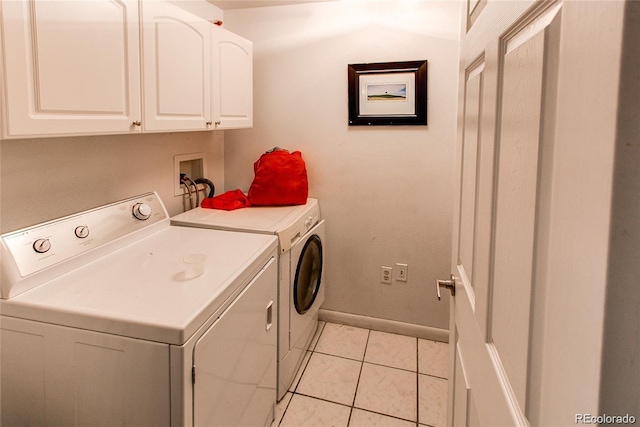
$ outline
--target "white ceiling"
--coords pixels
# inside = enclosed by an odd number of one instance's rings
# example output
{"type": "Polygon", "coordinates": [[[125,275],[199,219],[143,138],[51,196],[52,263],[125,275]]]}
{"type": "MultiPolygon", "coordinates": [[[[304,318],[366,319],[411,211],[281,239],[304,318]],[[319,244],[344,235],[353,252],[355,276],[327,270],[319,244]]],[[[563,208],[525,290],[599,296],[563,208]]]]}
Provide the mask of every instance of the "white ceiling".
{"type": "Polygon", "coordinates": [[[265,7],[298,4],[319,2],[324,1],[333,1],[331,0],[207,0],[212,4],[224,10],[239,9],[248,8],[265,7]]]}

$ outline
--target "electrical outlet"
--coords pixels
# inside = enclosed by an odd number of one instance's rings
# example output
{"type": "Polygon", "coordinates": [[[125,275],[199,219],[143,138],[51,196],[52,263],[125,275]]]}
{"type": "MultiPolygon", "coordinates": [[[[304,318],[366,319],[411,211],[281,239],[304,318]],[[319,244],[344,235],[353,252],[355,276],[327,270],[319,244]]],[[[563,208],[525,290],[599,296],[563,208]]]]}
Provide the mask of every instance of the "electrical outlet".
{"type": "Polygon", "coordinates": [[[396,280],[406,282],[408,279],[408,266],[407,264],[397,263],[396,266],[397,267],[396,274],[396,280]]]}
{"type": "Polygon", "coordinates": [[[387,284],[391,284],[392,282],[392,278],[393,268],[384,266],[382,266],[381,269],[381,282],[387,284]]]}

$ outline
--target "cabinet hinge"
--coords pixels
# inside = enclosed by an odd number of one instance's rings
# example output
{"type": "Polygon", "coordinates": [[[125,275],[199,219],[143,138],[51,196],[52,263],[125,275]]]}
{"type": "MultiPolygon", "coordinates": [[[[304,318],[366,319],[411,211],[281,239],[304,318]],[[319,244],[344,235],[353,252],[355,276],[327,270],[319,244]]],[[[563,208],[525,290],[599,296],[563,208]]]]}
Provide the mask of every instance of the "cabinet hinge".
{"type": "Polygon", "coordinates": [[[195,384],[196,382],[196,370],[195,366],[192,366],[192,384],[195,384]]]}

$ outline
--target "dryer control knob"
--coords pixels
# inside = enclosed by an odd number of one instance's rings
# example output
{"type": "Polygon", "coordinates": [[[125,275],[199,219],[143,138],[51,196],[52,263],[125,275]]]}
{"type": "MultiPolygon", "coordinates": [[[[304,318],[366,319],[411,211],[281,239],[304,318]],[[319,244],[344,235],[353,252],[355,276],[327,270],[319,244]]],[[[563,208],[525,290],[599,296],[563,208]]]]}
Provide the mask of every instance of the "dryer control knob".
{"type": "Polygon", "coordinates": [[[136,219],[140,220],[144,220],[148,219],[151,215],[152,211],[152,209],[148,204],[144,203],[137,203],[133,206],[132,211],[133,215],[136,219]]]}
{"type": "Polygon", "coordinates": [[[51,248],[51,244],[50,240],[45,238],[40,238],[42,239],[37,239],[33,244],[33,249],[38,253],[44,253],[48,252],[51,248]]]}
{"type": "Polygon", "coordinates": [[[83,225],[75,228],[75,233],[76,237],[83,239],[89,236],[90,230],[89,232],[89,227],[85,225],[83,225]]]}

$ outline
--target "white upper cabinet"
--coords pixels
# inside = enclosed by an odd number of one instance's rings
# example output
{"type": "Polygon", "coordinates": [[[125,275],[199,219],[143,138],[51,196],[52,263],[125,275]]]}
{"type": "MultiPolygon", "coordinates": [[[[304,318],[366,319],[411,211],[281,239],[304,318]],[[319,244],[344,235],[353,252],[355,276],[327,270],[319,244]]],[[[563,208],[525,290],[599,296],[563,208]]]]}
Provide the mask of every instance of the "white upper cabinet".
{"type": "Polygon", "coordinates": [[[122,0],[68,1],[2,1],[2,24],[4,33],[6,116],[3,137],[53,136],[78,134],[132,133],[140,132],[140,79],[138,9],[137,1],[122,0]]]}
{"type": "Polygon", "coordinates": [[[157,1],[142,1],[143,88],[144,131],[201,130],[212,129],[211,104],[211,32],[212,24],[167,2],[157,1]]]}
{"type": "Polygon", "coordinates": [[[222,28],[216,27],[213,30],[213,112],[215,128],[220,129],[247,128],[253,126],[253,55],[252,42],[222,28]]]}
{"type": "Polygon", "coordinates": [[[186,11],[174,2],[151,0],[103,0],[81,1],[55,0],[3,0],[1,17],[4,57],[4,106],[2,138],[15,138],[225,129],[251,127],[253,111],[252,74],[252,43],[208,21],[212,6],[206,2],[195,12],[186,11]]]}

